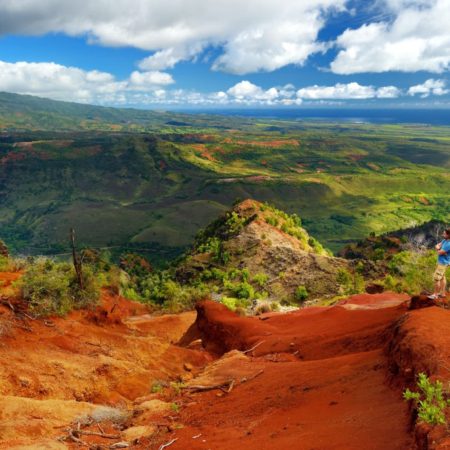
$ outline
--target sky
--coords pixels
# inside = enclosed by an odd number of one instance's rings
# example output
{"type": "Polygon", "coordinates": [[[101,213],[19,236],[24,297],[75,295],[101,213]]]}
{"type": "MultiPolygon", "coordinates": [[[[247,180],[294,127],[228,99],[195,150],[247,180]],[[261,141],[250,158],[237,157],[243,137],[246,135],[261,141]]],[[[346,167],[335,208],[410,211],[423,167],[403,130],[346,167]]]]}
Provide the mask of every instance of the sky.
{"type": "Polygon", "coordinates": [[[450,108],[450,0],[113,0],[0,0],[0,91],[34,95],[53,99],[105,105],[147,108],[270,108],[347,107],[450,108]]]}

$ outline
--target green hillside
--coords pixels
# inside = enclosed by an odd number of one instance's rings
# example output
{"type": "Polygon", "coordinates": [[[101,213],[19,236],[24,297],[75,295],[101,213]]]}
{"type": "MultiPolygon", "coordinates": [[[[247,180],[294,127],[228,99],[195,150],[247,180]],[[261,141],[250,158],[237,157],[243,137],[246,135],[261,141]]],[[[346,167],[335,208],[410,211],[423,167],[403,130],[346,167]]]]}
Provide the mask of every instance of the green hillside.
{"type": "Polygon", "coordinates": [[[334,251],[373,232],[377,234],[437,219],[448,221],[450,208],[450,128],[406,125],[378,125],[272,120],[127,110],[74,104],[11,94],[0,94],[0,235],[15,252],[36,253],[63,253],[67,251],[68,229],[74,226],[80,243],[95,247],[110,247],[114,253],[129,247],[146,253],[156,262],[179,255],[191,243],[196,232],[232,205],[236,199],[253,198],[260,201],[267,201],[288,212],[300,215],[308,232],[334,251]]]}

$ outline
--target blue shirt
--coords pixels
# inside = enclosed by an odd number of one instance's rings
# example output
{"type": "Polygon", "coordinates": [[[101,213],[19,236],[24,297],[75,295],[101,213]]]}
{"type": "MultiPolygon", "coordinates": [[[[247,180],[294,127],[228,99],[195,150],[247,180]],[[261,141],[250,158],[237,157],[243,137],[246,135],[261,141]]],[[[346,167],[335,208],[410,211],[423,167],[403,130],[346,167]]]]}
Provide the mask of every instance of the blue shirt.
{"type": "Polygon", "coordinates": [[[450,240],[448,239],[447,239],[442,241],[441,251],[442,250],[448,253],[438,256],[438,263],[442,265],[450,265],[450,240]]]}

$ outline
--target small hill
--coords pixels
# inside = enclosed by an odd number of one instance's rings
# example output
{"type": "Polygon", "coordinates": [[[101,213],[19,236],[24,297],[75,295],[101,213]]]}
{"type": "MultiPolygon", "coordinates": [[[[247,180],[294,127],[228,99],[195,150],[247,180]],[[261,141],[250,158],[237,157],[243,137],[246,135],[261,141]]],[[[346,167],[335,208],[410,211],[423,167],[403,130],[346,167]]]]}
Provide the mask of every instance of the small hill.
{"type": "Polygon", "coordinates": [[[289,215],[269,205],[248,199],[238,204],[230,211],[215,221],[199,234],[193,249],[176,269],[176,280],[185,283],[194,284],[200,281],[207,284],[220,295],[225,295],[249,300],[255,298],[284,301],[313,299],[334,296],[343,292],[342,275],[352,272],[353,263],[343,259],[334,257],[301,226],[301,219],[296,215],[289,215]]]}

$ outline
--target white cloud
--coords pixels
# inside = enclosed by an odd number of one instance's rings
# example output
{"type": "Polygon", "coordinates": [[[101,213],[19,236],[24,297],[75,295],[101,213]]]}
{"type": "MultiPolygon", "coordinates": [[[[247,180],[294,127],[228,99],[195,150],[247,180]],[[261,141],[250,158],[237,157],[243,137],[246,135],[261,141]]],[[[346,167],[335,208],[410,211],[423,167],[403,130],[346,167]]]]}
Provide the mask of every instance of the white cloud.
{"type": "Polygon", "coordinates": [[[282,0],[216,0],[209,2],[202,0],[116,0],[112,3],[108,0],[80,0],[76,2],[67,0],[1,0],[0,5],[0,29],[2,34],[15,34],[36,35],[52,32],[66,33],[71,36],[88,36],[89,41],[108,46],[129,46],[156,52],[139,62],[142,70],[162,70],[173,67],[177,62],[194,58],[210,45],[222,52],[213,64],[214,69],[240,74],[258,71],[269,71],[291,64],[303,64],[310,54],[324,50],[324,45],[317,42],[318,33],[325,23],[327,14],[344,8],[347,0],[282,0]]]}
{"type": "Polygon", "coordinates": [[[13,63],[0,61],[0,91],[6,91],[40,96],[60,100],[93,103],[110,103],[126,101],[126,93],[130,91],[151,91],[174,82],[170,74],[156,71],[150,72],[133,72],[127,80],[117,81],[112,74],[98,71],[87,71],[74,67],[68,67],[50,62],[40,63],[21,62],[13,63]]]}
{"type": "Polygon", "coordinates": [[[355,73],[396,71],[413,72],[422,70],[437,73],[441,73],[450,69],[450,9],[449,0],[384,0],[383,5],[395,18],[392,23],[380,22],[365,24],[357,29],[348,29],[338,37],[336,44],[341,49],[335,59],[331,64],[331,70],[338,74],[350,74],[355,73]]]}
{"type": "Polygon", "coordinates": [[[171,75],[167,73],[158,71],[153,71],[143,72],[135,71],[130,74],[128,87],[131,89],[142,90],[148,90],[146,89],[154,90],[155,85],[158,86],[173,84],[174,81],[171,75]]]}
{"type": "Polygon", "coordinates": [[[149,56],[141,60],[138,65],[141,70],[163,70],[172,68],[179,62],[185,60],[190,60],[195,58],[197,54],[201,53],[204,47],[201,43],[184,48],[181,46],[178,48],[169,48],[160,50],[149,56]]]}
{"type": "Polygon", "coordinates": [[[443,80],[428,79],[422,84],[411,86],[408,90],[408,94],[412,96],[419,94],[423,99],[431,95],[444,95],[450,92],[447,88],[445,90],[446,82],[443,80]]]}
{"type": "Polygon", "coordinates": [[[252,30],[246,30],[229,40],[225,46],[225,52],[213,63],[213,69],[239,74],[243,74],[261,71],[273,71],[289,64],[297,64],[302,65],[311,54],[324,50],[325,46],[316,41],[318,31],[324,25],[318,10],[305,14],[303,23],[293,20],[284,20],[280,22],[270,22],[252,30]]]}
{"type": "Polygon", "coordinates": [[[0,91],[4,91],[41,96],[59,100],[108,105],[203,105],[207,106],[220,105],[255,105],[284,106],[300,105],[305,100],[318,105],[322,102],[339,100],[392,99],[405,95],[427,97],[431,95],[443,95],[449,93],[444,79],[429,79],[404,91],[394,86],[386,86],[378,87],[351,82],[346,84],[340,83],[330,86],[309,86],[296,90],[294,85],[273,86],[266,89],[247,80],[242,80],[225,91],[221,91],[205,93],[192,90],[175,89],[170,86],[175,82],[170,74],[159,71],[133,71],[125,80],[117,80],[111,73],[96,71],[86,71],[76,67],[68,67],[50,62],[42,63],[19,62],[15,63],[0,61],[0,91]]]}
{"type": "Polygon", "coordinates": [[[400,96],[401,94],[401,90],[394,86],[385,86],[377,89],[376,93],[376,97],[379,98],[396,98],[400,96]]]}
{"type": "Polygon", "coordinates": [[[355,82],[344,84],[338,83],[333,86],[320,86],[316,85],[299,89],[296,94],[298,98],[313,100],[324,99],[360,99],[383,98],[394,98],[400,95],[398,88],[391,86],[376,88],[372,86],[365,86],[355,82]]]}
{"type": "Polygon", "coordinates": [[[291,104],[301,104],[297,99],[291,99],[293,95],[292,87],[289,85],[282,88],[272,87],[266,90],[246,80],[243,80],[232,87],[228,89],[227,93],[229,98],[229,101],[240,104],[264,104],[269,105],[282,104],[286,105],[291,104]]]}

